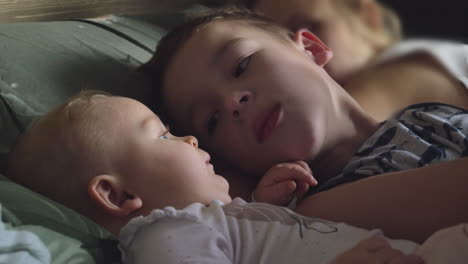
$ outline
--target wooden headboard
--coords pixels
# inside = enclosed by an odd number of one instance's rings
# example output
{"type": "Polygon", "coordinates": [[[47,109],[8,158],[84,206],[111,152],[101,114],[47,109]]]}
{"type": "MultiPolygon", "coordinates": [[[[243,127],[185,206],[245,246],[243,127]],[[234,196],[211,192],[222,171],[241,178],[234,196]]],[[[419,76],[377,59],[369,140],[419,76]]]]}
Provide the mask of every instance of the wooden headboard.
{"type": "Polygon", "coordinates": [[[139,14],[158,13],[174,11],[182,9],[194,4],[203,1],[191,0],[0,0],[0,23],[36,21],[42,21],[63,20],[75,18],[89,18],[102,16],[112,14],[139,14]]]}

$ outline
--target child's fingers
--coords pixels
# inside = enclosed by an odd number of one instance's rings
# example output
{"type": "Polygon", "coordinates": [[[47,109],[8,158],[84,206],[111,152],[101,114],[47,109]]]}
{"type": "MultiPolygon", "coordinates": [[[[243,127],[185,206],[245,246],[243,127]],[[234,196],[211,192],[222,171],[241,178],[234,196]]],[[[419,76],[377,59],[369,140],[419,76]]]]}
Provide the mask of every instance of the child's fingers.
{"type": "Polygon", "coordinates": [[[296,162],[292,162],[300,166],[305,169],[308,173],[312,174],[312,172],[308,164],[304,161],[294,161],[296,162]]]}
{"type": "Polygon", "coordinates": [[[290,168],[290,177],[296,181],[297,182],[306,184],[308,190],[308,186],[314,186],[318,184],[316,180],[309,171],[297,165],[295,166],[290,168]]]}
{"type": "Polygon", "coordinates": [[[303,168],[307,178],[309,178],[309,173],[312,177],[312,181],[309,182],[300,180],[296,180],[297,187],[296,188],[295,194],[298,199],[301,199],[308,191],[310,186],[314,186],[318,184],[317,182],[311,173],[311,171],[307,163],[303,161],[297,161],[293,163],[296,164],[302,168],[303,168]]]}
{"type": "Polygon", "coordinates": [[[296,164],[290,163],[282,163],[284,164],[280,164],[276,165],[276,171],[274,179],[277,182],[288,180],[303,181],[310,185],[314,185],[313,186],[317,184],[317,182],[313,176],[304,168],[303,167],[296,164]]]}
{"type": "Polygon", "coordinates": [[[296,163],[282,163],[271,167],[260,181],[255,192],[256,201],[262,202],[266,202],[284,206],[288,204],[294,196],[301,199],[308,190],[310,185],[315,186],[317,182],[310,172],[306,163],[300,164],[296,163]]]}
{"type": "Polygon", "coordinates": [[[265,201],[276,205],[284,206],[287,205],[292,198],[294,194],[294,190],[296,189],[296,185],[294,181],[285,181],[276,184],[268,188],[263,189],[266,190],[268,189],[268,192],[264,194],[264,198],[262,198],[264,202],[265,201]]]}
{"type": "Polygon", "coordinates": [[[309,188],[310,185],[302,181],[298,181],[297,183],[296,181],[296,187],[295,194],[298,199],[300,199],[308,192],[309,188]]]}
{"type": "Polygon", "coordinates": [[[275,204],[284,206],[288,204],[293,197],[294,196],[294,192],[296,189],[296,183],[293,181],[286,181],[275,184],[272,191],[276,193],[276,199],[277,199],[275,204]]]}
{"type": "Polygon", "coordinates": [[[294,195],[294,191],[296,188],[296,183],[293,181],[284,181],[267,187],[263,186],[258,187],[254,192],[255,201],[260,202],[264,202],[273,204],[283,206],[287,205],[294,195]]]}

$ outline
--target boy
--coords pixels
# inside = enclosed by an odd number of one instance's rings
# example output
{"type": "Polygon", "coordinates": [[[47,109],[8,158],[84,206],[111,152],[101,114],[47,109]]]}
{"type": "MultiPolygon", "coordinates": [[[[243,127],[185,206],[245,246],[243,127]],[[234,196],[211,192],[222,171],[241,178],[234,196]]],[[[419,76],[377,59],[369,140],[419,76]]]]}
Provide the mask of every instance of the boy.
{"type": "MultiPolygon", "coordinates": [[[[161,40],[155,55],[142,69],[154,81],[152,97],[159,111],[177,132],[195,134],[206,148],[218,158],[251,175],[261,175],[276,163],[303,160],[308,162],[322,188],[382,173],[392,177],[374,179],[370,178],[308,197],[320,203],[317,208],[297,209],[323,218],[349,222],[367,228],[379,227],[392,236],[422,241],[436,229],[468,220],[466,185],[468,180],[464,175],[468,165],[466,146],[467,125],[466,110],[444,105],[421,105],[408,109],[394,120],[383,124],[377,122],[364,112],[348,93],[327,74],[323,67],[332,57],[332,51],[309,31],[302,29],[294,33],[258,15],[242,10],[227,9],[198,18],[174,30],[161,40]],[[426,160],[425,150],[438,151],[439,143],[443,148],[439,156],[426,160]],[[407,169],[442,162],[447,163],[414,170],[407,169]],[[389,215],[406,217],[401,223],[390,219],[389,215]],[[404,155],[392,160],[392,151],[401,151],[404,155]],[[411,118],[425,113],[430,116],[430,120],[411,118]],[[439,200],[451,200],[450,206],[440,204],[439,200]],[[433,141],[431,128],[441,140],[433,141]],[[443,186],[437,176],[441,174],[445,175],[443,186]],[[416,133],[429,133],[429,139],[416,133]],[[439,116],[444,122],[436,123],[439,116]],[[425,128],[427,121],[432,127],[425,128]],[[398,189],[399,197],[393,194],[398,189]],[[430,203],[433,210],[427,210],[430,203]],[[407,225],[408,218],[413,222],[407,225]],[[451,134],[452,128],[457,136],[451,134]]],[[[276,201],[278,196],[291,198],[296,186],[292,180],[275,181],[264,177],[254,194],[259,201],[276,201]]],[[[243,190],[250,186],[244,183],[243,190]]]]}
{"type": "MultiPolygon", "coordinates": [[[[170,134],[157,116],[142,104],[129,98],[107,96],[102,94],[84,94],[54,109],[32,125],[21,138],[9,156],[7,174],[10,178],[54,199],[89,217],[120,237],[124,263],[181,263],[286,263],[328,263],[341,252],[353,247],[358,241],[378,233],[324,220],[304,217],[284,208],[265,204],[247,204],[240,199],[232,200],[228,193],[229,186],[224,178],[215,174],[208,154],[199,148],[195,137],[176,137],[170,134]]],[[[403,254],[389,247],[384,240],[373,238],[360,244],[337,259],[335,263],[348,263],[353,260],[362,263],[421,263],[421,259],[403,254]]],[[[429,241],[429,248],[437,249],[439,245],[467,246],[466,226],[461,225],[440,233],[455,235],[449,239],[445,238],[429,241]]],[[[407,252],[413,252],[417,246],[410,241],[396,240],[390,242],[394,247],[407,252]]],[[[463,251],[458,250],[453,253],[463,261],[463,251]]],[[[435,256],[442,256],[449,252],[440,252],[435,256]]],[[[420,247],[421,252],[429,249],[420,247]]]]}

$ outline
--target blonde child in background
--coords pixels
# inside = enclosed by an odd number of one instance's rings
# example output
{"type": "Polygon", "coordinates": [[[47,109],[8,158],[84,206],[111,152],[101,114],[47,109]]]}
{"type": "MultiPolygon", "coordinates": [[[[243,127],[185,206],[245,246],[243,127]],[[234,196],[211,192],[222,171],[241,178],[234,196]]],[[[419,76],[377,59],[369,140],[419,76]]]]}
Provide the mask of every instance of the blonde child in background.
{"type": "Polygon", "coordinates": [[[402,27],[398,15],[378,0],[293,0],[289,1],[275,0],[241,0],[237,1],[227,1],[240,4],[267,16],[294,32],[303,28],[308,29],[320,38],[334,53],[333,58],[324,67],[333,79],[342,85],[367,113],[379,121],[386,120],[394,113],[409,105],[424,102],[443,102],[467,108],[468,102],[466,98],[468,82],[466,75],[468,68],[466,61],[468,52],[467,47],[457,42],[438,39],[402,39],[402,27]]]}
{"type": "Polygon", "coordinates": [[[244,6],[268,17],[294,32],[305,27],[319,37],[335,54],[328,64],[324,66],[330,76],[343,86],[359,72],[368,67],[369,64],[385,50],[402,39],[402,28],[400,20],[397,14],[378,0],[293,0],[289,1],[273,0],[240,0],[234,2],[241,6],[244,6]]]}
{"type": "MultiPolygon", "coordinates": [[[[208,153],[198,148],[197,139],[191,136],[181,137],[173,136],[154,113],[144,105],[132,99],[99,94],[87,93],[74,98],[48,113],[32,125],[20,139],[8,157],[7,172],[8,177],[73,209],[95,221],[119,237],[124,263],[254,263],[337,263],[422,263],[422,258],[402,253],[423,252],[431,257],[425,259],[427,263],[444,263],[448,260],[456,260],[452,264],[462,263],[467,252],[457,250],[467,246],[466,225],[460,225],[438,232],[426,246],[419,247],[413,242],[401,240],[391,240],[375,237],[379,230],[369,231],[342,223],[334,223],[326,220],[301,216],[285,208],[268,204],[254,203],[248,204],[239,198],[232,200],[228,193],[229,186],[225,179],[214,172],[208,153]],[[446,252],[437,249],[444,245],[453,249],[446,252]]],[[[306,169],[299,165],[290,170],[289,174],[296,174],[301,167],[303,176],[312,177],[306,169]]],[[[269,173],[289,173],[285,169],[273,169],[269,173]]]]}
{"type": "MultiPolygon", "coordinates": [[[[332,51],[319,39],[306,29],[291,32],[266,18],[244,10],[226,9],[214,11],[205,16],[201,16],[174,30],[161,40],[154,57],[140,70],[153,80],[153,105],[177,133],[196,135],[205,147],[220,160],[253,177],[249,178],[230,177],[230,182],[236,184],[234,193],[251,192],[256,183],[255,197],[260,201],[284,205],[292,198],[297,187],[304,185],[292,180],[277,180],[267,177],[260,180],[260,176],[277,163],[305,160],[312,169],[322,192],[307,198],[316,202],[316,207],[296,208],[301,212],[331,220],[348,222],[366,228],[382,228],[387,235],[423,241],[436,230],[468,220],[468,211],[466,206],[468,179],[463,172],[467,169],[467,140],[468,120],[466,110],[440,103],[413,105],[405,109],[393,118],[381,124],[369,116],[351,96],[322,69],[332,58],[332,51]],[[369,177],[381,173],[383,177],[369,177]],[[439,201],[451,201],[445,205],[439,201]]],[[[442,82],[429,82],[424,77],[421,81],[429,90],[440,86],[442,82]]],[[[440,71],[441,77],[452,78],[446,71],[440,71]]],[[[403,67],[401,75],[407,74],[408,69],[403,67]]],[[[459,100],[468,100],[466,95],[459,100]]],[[[382,79],[382,85],[389,81],[382,79]]]]}

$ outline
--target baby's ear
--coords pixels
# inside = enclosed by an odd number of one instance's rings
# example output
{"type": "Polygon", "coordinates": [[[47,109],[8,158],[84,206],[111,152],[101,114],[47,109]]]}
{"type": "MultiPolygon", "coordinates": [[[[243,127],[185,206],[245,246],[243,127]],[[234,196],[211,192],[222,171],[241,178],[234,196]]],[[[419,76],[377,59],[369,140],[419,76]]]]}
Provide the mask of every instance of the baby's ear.
{"type": "Polygon", "coordinates": [[[317,65],[322,66],[326,65],[330,60],[333,56],[333,52],[316,36],[313,33],[306,29],[300,29],[295,32],[293,41],[301,48],[315,61],[317,65]]]}
{"type": "Polygon", "coordinates": [[[142,202],[141,198],[127,191],[118,177],[111,175],[99,175],[92,178],[88,185],[88,192],[92,200],[94,201],[109,214],[115,216],[124,217],[129,215],[142,207],[142,202]]]}

